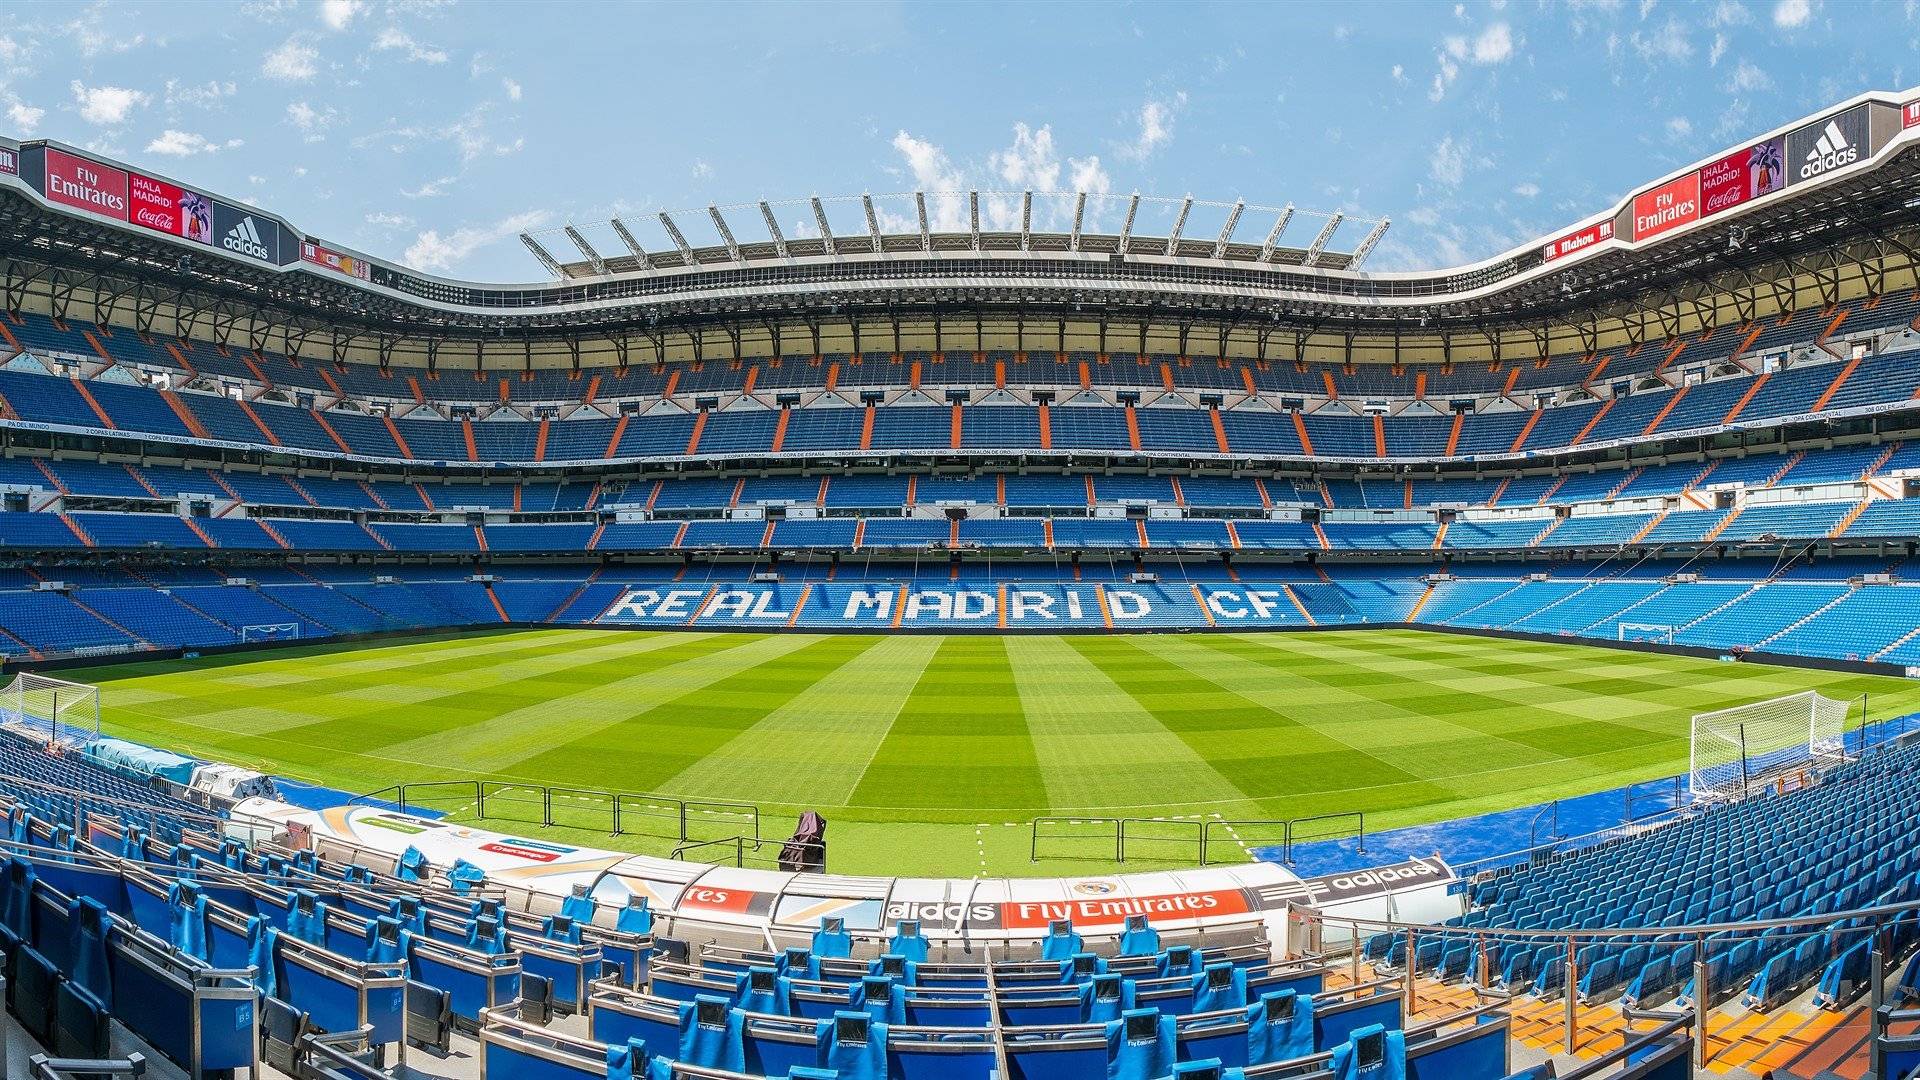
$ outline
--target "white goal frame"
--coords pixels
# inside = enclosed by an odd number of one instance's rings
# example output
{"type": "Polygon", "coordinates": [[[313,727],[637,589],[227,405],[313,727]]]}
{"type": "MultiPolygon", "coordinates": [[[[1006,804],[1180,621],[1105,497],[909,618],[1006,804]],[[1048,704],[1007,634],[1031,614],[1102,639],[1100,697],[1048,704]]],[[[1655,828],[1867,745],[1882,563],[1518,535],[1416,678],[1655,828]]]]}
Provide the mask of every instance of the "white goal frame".
{"type": "Polygon", "coordinates": [[[1714,801],[1740,798],[1778,774],[1806,767],[1820,768],[1847,760],[1844,734],[1856,700],[1837,700],[1809,691],[1695,715],[1691,722],[1689,776],[1691,793],[1695,801],[1714,801]]]}
{"type": "Polygon", "coordinates": [[[30,672],[21,672],[0,691],[0,719],[55,742],[65,739],[85,743],[100,736],[100,696],[98,686],[59,679],[30,672]]]}
{"type": "Polygon", "coordinates": [[[280,623],[247,625],[240,628],[240,640],[244,643],[253,643],[263,641],[288,640],[296,640],[300,638],[300,625],[297,621],[280,623]],[[283,636],[263,636],[283,632],[291,632],[283,636]]]}
{"type": "Polygon", "coordinates": [[[1618,641],[1649,642],[1672,645],[1677,628],[1670,624],[1655,624],[1622,622],[1617,624],[1616,632],[1618,641]],[[1629,636],[1629,631],[1648,632],[1653,636],[1629,636]]]}

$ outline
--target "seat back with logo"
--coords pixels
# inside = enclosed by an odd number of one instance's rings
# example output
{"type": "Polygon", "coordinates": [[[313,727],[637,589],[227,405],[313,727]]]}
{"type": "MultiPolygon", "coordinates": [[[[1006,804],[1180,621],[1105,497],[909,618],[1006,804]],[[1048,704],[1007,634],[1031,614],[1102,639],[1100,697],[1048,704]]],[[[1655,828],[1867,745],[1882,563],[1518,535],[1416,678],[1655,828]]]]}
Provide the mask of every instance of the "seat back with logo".
{"type": "Polygon", "coordinates": [[[1170,1075],[1176,1059],[1176,1019],[1152,1009],[1137,1009],[1124,1012],[1120,1019],[1108,1022],[1104,1032],[1107,1045],[1108,1080],[1153,1080],[1170,1075]]]}

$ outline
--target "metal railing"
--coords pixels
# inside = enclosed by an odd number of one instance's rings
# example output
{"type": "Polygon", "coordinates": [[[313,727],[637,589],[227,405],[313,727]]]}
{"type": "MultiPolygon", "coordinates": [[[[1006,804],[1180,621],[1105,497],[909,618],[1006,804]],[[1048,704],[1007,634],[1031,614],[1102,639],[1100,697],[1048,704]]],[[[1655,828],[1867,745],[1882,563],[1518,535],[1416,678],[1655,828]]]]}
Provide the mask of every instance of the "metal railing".
{"type": "Polygon", "coordinates": [[[1396,938],[1403,953],[1399,964],[1375,965],[1376,970],[1403,974],[1404,1010],[1410,1015],[1418,1008],[1419,975],[1445,962],[1447,943],[1467,942],[1473,950],[1466,972],[1439,971],[1450,983],[1464,979],[1480,998],[1511,996],[1515,991],[1495,985],[1491,951],[1500,945],[1517,943],[1537,949],[1558,945],[1558,990],[1564,1003],[1564,1050],[1573,1055],[1583,1034],[1579,1010],[1585,946],[1624,950],[1636,946],[1692,946],[1691,996],[1686,998],[1687,980],[1676,976],[1670,997],[1663,989],[1659,1003],[1675,1005],[1671,1010],[1641,1007],[1622,1010],[1628,1021],[1682,1022],[1694,1028],[1696,1068],[1709,1064],[1716,1045],[1706,1034],[1715,1007],[1738,997],[1751,975],[1726,987],[1715,984],[1715,959],[1710,947],[1767,938],[1788,942],[1831,936],[1837,944],[1822,965],[1822,969],[1849,946],[1871,941],[1866,976],[1843,988],[1843,1004],[1867,996],[1870,1014],[1870,1044],[1881,1041],[1887,980],[1904,954],[1893,949],[1895,921],[1920,913],[1920,900],[1829,913],[1727,923],[1619,928],[1533,929],[1453,926],[1325,914],[1303,904],[1289,905],[1290,947],[1334,956],[1345,940],[1354,981],[1361,980],[1362,952],[1368,939],[1396,938]],[[1421,945],[1441,942],[1436,964],[1421,963],[1421,945]]]}
{"type": "Polygon", "coordinates": [[[748,853],[758,853],[766,842],[758,838],[736,835],[714,839],[689,842],[675,847],[668,856],[673,859],[694,862],[710,862],[716,865],[740,868],[752,865],[772,867],[777,865],[777,859],[751,858],[748,853]],[[706,857],[718,853],[719,859],[706,857]]]}
{"type": "Polygon", "coordinates": [[[600,831],[612,836],[648,836],[682,842],[742,835],[757,847],[762,841],[760,809],[754,804],[719,800],[690,799],[646,793],[629,793],[484,780],[458,780],[399,784],[354,797],[352,804],[391,802],[403,812],[419,809],[431,810],[452,818],[600,831]]]}
{"type": "Polygon", "coordinates": [[[1364,812],[1355,811],[1316,815],[1287,819],[1208,819],[1203,830],[1202,865],[1214,863],[1213,853],[1216,846],[1226,844],[1236,856],[1228,861],[1243,862],[1252,857],[1252,851],[1262,847],[1279,847],[1281,862],[1290,865],[1295,862],[1297,844],[1351,838],[1356,841],[1356,854],[1365,854],[1366,829],[1364,812]],[[1321,828],[1322,823],[1351,822],[1351,828],[1321,828]]]}
{"type": "Polygon", "coordinates": [[[1356,853],[1365,854],[1365,813],[1356,811],[1282,819],[1250,819],[1143,817],[1047,816],[1030,819],[1030,863],[1050,859],[1125,863],[1131,858],[1158,858],[1176,862],[1191,852],[1203,867],[1220,861],[1247,862],[1257,847],[1279,847],[1283,863],[1295,862],[1295,844],[1351,837],[1357,841],[1356,853]],[[1228,845],[1233,857],[1224,861],[1214,857],[1216,847],[1228,845]],[[1321,823],[1352,822],[1351,828],[1319,829],[1321,823]],[[1138,851],[1143,844],[1152,852],[1169,851],[1164,857],[1138,851]]]}

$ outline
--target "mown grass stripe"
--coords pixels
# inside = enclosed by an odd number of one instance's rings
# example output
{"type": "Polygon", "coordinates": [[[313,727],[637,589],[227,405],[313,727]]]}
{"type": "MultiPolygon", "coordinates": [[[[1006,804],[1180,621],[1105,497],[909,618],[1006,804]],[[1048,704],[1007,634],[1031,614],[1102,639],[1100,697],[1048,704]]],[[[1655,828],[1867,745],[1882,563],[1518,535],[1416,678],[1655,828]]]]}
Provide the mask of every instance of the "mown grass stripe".
{"type": "Polygon", "coordinates": [[[981,636],[945,638],[918,678],[911,693],[853,794],[853,806],[892,810],[909,818],[915,809],[977,810],[988,813],[1043,808],[1049,805],[1031,737],[1007,661],[1005,638],[981,636]]]}
{"type": "Polygon", "coordinates": [[[850,798],[923,670],[939,646],[938,639],[919,634],[885,638],[865,637],[844,639],[850,652],[843,663],[777,705],[750,726],[657,785],[659,792],[709,796],[728,790],[752,791],[756,799],[772,803],[839,806],[850,798]]]}
{"type": "Polygon", "coordinates": [[[1032,736],[1039,768],[1052,808],[1092,808],[1191,801],[1234,811],[1252,806],[1248,796],[1172,732],[1075,644],[1109,640],[1023,636],[1006,640],[1014,684],[1032,736]],[[1087,709],[1090,702],[1103,702],[1099,733],[1089,735],[1087,709]]]}
{"type": "MultiPolygon", "coordinates": [[[[539,695],[517,707],[503,710],[490,703],[492,691],[463,696],[462,708],[482,711],[480,716],[459,718],[457,713],[432,733],[383,747],[382,754],[477,772],[511,771],[526,776],[555,775],[537,771],[525,774],[513,767],[531,759],[544,758],[549,767],[605,776],[613,763],[587,755],[555,755],[560,748],[596,749],[595,736],[667,702],[736,675],[742,671],[818,643],[818,637],[717,635],[700,643],[704,653],[661,665],[639,665],[632,656],[611,659],[554,674],[564,684],[571,679],[577,688],[555,696],[539,695]]],[[[646,743],[630,743],[617,749],[635,758],[653,748],[646,743]]]]}

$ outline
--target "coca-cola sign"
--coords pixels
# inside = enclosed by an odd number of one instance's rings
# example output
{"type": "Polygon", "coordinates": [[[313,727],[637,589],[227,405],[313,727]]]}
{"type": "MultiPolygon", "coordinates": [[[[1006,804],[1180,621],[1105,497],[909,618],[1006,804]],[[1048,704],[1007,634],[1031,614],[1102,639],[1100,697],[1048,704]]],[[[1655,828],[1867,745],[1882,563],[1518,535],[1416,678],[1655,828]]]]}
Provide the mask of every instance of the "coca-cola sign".
{"type": "Polygon", "coordinates": [[[1702,168],[1699,174],[1701,206],[1701,216],[1708,216],[1732,208],[1750,200],[1783,189],[1788,179],[1784,163],[1785,137],[1777,137],[1722,158],[1702,168]]]}
{"type": "Polygon", "coordinates": [[[127,174],[122,171],[48,147],[44,155],[44,194],[52,202],[122,221],[128,218],[127,174]]]}
{"type": "Polygon", "coordinates": [[[128,191],[130,206],[130,222],[148,229],[208,244],[212,242],[212,201],[205,195],[187,190],[173,184],[131,172],[128,178],[128,191]]]}

